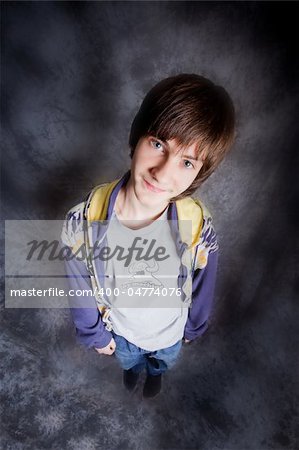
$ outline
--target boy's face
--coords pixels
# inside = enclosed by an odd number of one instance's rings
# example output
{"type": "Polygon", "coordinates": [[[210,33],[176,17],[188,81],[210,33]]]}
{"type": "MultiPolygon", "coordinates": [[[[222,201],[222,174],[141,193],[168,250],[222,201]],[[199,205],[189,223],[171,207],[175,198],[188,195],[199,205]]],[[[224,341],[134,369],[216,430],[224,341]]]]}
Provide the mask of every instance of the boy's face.
{"type": "Polygon", "coordinates": [[[178,145],[177,141],[173,139],[167,141],[163,141],[151,136],[146,136],[139,140],[132,159],[131,168],[131,181],[136,196],[144,205],[153,206],[164,205],[168,203],[171,198],[175,197],[185,191],[192,183],[198,174],[203,164],[202,160],[197,159],[196,143],[182,149],[178,145]]]}

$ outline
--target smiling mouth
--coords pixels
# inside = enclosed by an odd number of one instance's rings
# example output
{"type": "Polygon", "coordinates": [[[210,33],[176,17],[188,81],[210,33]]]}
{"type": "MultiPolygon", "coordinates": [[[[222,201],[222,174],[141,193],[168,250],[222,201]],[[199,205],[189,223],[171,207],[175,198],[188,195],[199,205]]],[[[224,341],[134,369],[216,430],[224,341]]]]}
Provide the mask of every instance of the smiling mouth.
{"type": "Polygon", "coordinates": [[[145,184],[148,190],[152,191],[150,192],[161,193],[165,192],[167,191],[158,188],[154,186],[150,183],[144,179],[145,184]]]}

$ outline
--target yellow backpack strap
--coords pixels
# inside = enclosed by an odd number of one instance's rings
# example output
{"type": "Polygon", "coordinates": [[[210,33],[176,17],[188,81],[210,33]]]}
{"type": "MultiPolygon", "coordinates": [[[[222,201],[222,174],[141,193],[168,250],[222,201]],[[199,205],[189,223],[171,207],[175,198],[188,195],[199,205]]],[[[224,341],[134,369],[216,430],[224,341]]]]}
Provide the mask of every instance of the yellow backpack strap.
{"type": "Polygon", "coordinates": [[[196,200],[191,197],[187,197],[176,202],[177,212],[178,213],[179,229],[181,235],[182,241],[186,243],[190,249],[194,247],[199,241],[202,228],[203,224],[203,211],[200,203],[196,200]],[[190,230],[188,224],[184,226],[184,221],[192,222],[192,230],[190,235],[190,230]]]}
{"type": "Polygon", "coordinates": [[[216,234],[212,222],[212,218],[210,213],[206,206],[199,200],[191,197],[186,198],[176,202],[179,222],[179,227],[182,239],[182,240],[188,244],[189,249],[192,249],[192,258],[193,256],[192,266],[194,270],[198,269],[202,269],[207,265],[208,259],[208,254],[217,250],[218,250],[218,246],[216,234]],[[184,220],[192,221],[192,235],[190,238],[190,231],[188,234],[189,227],[185,227],[185,232],[183,225],[184,220]]]}
{"type": "Polygon", "coordinates": [[[91,248],[89,236],[88,231],[88,225],[90,222],[104,220],[106,219],[107,215],[108,208],[110,196],[114,188],[120,180],[115,180],[114,182],[108,183],[101,185],[95,187],[89,194],[84,204],[83,213],[83,226],[84,240],[86,252],[86,264],[89,272],[92,277],[96,276],[94,275],[94,269],[92,261],[92,257],[88,249],[91,248]]]}
{"type": "Polygon", "coordinates": [[[84,217],[90,222],[94,221],[105,220],[106,218],[109,204],[109,200],[112,192],[115,187],[120,180],[119,179],[110,183],[106,183],[95,187],[91,192],[87,198],[84,213],[84,217]]]}

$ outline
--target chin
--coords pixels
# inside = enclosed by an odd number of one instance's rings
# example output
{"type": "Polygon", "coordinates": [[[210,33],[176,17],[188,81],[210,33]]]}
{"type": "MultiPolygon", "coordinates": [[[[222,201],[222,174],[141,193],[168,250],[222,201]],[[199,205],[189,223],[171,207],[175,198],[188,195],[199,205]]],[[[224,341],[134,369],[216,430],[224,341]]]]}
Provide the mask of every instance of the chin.
{"type": "Polygon", "coordinates": [[[141,202],[145,205],[147,205],[153,207],[163,203],[163,205],[168,202],[169,202],[169,198],[167,197],[168,198],[163,197],[158,194],[156,194],[149,192],[148,193],[143,191],[138,193],[138,197],[141,202]]]}

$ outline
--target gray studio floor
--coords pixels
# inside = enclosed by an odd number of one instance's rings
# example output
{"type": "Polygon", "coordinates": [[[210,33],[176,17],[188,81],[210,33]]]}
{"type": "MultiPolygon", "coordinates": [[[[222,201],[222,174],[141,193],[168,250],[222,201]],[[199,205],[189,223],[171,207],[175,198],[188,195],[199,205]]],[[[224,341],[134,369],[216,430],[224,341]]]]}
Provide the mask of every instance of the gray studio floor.
{"type": "MultiPolygon", "coordinates": [[[[296,437],[295,420],[295,407],[292,396],[292,386],[294,362],[288,360],[282,348],[285,344],[277,334],[281,321],[274,313],[269,317],[242,321],[232,326],[219,326],[207,332],[203,338],[183,347],[180,359],[176,367],[164,375],[162,391],[155,399],[142,398],[142,384],[145,375],[140,379],[136,392],[128,393],[122,385],[122,372],[115,358],[98,354],[91,350],[86,350],[76,344],[68,310],[6,310],[1,345],[2,385],[2,448],[13,449],[151,449],[216,449],[241,450],[296,448],[292,445],[296,437]]],[[[289,311],[286,306],[283,311],[285,318],[289,311]]]]}

